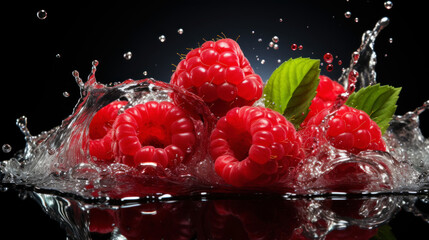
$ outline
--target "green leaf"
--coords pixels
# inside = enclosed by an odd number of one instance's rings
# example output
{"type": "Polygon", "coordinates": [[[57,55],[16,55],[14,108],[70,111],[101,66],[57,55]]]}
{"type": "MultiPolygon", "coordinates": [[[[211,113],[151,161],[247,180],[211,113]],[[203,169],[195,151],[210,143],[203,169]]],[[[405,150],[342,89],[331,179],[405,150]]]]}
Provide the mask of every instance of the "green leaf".
{"type": "Polygon", "coordinates": [[[265,101],[265,106],[274,110],[282,114],[298,128],[299,124],[303,121],[308,113],[311,102],[316,94],[316,90],[319,82],[320,67],[320,61],[308,58],[300,58],[294,59],[290,59],[279,66],[271,75],[264,89],[265,101]]]}
{"type": "Polygon", "coordinates": [[[371,240],[396,240],[396,238],[392,232],[391,229],[392,228],[388,225],[384,225],[380,227],[379,227],[377,231],[377,234],[370,239],[371,240]]]}
{"type": "Polygon", "coordinates": [[[398,99],[401,88],[396,88],[388,85],[380,86],[380,84],[376,84],[363,88],[356,92],[350,95],[346,103],[346,105],[350,106],[363,111],[367,113],[373,121],[377,123],[381,130],[383,135],[389,126],[389,122],[391,121],[392,117],[395,112],[397,107],[396,103],[398,99]]]}

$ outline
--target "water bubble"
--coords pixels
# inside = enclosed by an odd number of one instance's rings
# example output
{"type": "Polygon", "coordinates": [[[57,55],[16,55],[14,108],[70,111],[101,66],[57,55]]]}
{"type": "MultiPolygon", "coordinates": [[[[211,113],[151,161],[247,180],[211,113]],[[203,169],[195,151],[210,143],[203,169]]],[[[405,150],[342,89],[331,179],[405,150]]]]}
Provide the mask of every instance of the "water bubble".
{"type": "Polygon", "coordinates": [[[159,36],[160,43],[161,42],[165,42],[166,38],[164,35],[163,35],[159,36]]]}
{"type": "Polygon", "coordinates": [[[63,96],[67,98],[68,97],[71,95],[66,91],[64,91],[63,94],[63,96]]]}
{"type": "Polygon", "coordinates": [[[184,31],[182,28],[180,28],[177,30],[178,34],[182,35],[184,31]]]}
{"type": "Polygon", "coordinates": [[[274,36],[273,35],[272,40],[274,43],[278,43],[279,41],[279,37],[278,36],[274,36]]]}
{"type": "Polygon", "coordinates": [[[326,68],[327,71],[330,72],[333,70],[333,63],[332,65],[331,63],[327,65],[326,68]]]}
{"type": "Polygon", "coordinates": [[[274,44],[273,48],[274,50],[278,50],[279,48],[278,44],[274,44]]]}
{"type": "Polygon", "coordinates": [[[39,10],[36,14],[37,18],[41,20],[43,20],[47,18],[47,13],[46,11],[42,9],[43,10],[39,10]]]}
{"type": "Polygon", "coordinates": [[[393,7],[393,3],[391,1],[388,1],[384,2],[384,4],[385,8],[389,10],[390,9],[393,7]]]}
{"type": "Polygon", "coordinates": [[[323,57],[324,61],[327,63],[332,63],[333,61],[333,55],[330,53],[325,53],[323,57]]]}
{"type": "Polygon", "coordinates": [[[298,47],[297,44],[293,44],[292,43],[291,48],[294,52],[297,48],[298,47]]]}
{"type": "Polygon", "coordinates": [[[2,151],[5,153],[10,153],[12,149],[11,145],[7,144],[3,144],[2,147],[2,151]]]}
{"type": "Polygon", "coordinates": [[[274,46],[274,42],[269,42],[269,47],[273,48],[272,47],[274,46]]]}
{"type": "Polygon", "coordinates": [[[129,60],[132,58],[132,52],[129,51],[123,54],[124,59],[129,60]]]}
{"type": "Polygon", "coordinates": [[[299,45],[298,48],[298,50],[302,50],[303,49],[303,45],[299,45]]]}
{"type": "Polygon", "coordinates": [[[346,11],[344,15],[345,15],[345,18],[350,18],[351,16],[351,12],[350,11],[346,11]]]}

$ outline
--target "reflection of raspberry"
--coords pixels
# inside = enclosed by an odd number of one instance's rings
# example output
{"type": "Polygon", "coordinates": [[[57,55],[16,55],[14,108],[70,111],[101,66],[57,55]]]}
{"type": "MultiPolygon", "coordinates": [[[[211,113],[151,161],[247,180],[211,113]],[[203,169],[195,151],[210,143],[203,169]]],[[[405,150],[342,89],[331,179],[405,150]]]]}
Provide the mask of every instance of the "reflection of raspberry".
{"type": "MultiPolygon", "coordinates": [[[[333,146],[339,149],[343,149],[356,154],[364,150],[376,150],[385,151],[386,149],[384,141],[383,142],[381,131],[377,124],[364,112],[348,106],[343,105],[328,122],[326,133],[326,138],[330,143],[333,146]]],[[[315,137],[321,137],[318,126],[322,123],[329,111],[329,109],[325,109],[309,120],[306,127],[300,131],[301,134],[305,143],[305,147],[310,150],[313,150],[318,147],[313,145],[315,137]]]]}
{"type": "Polygon", "coordinates": [[[111,146],[112,142],[113,133],[111,129],[116,118],[117,118],[119,109],[124,106],[128,102],[124,101],[116,101],[107,105],[99,110],[94,116],[89,126],[89,151],[91,156],[95,157],[99,160],[112,160],[114,157],[111,146]]]}
{"type": "Polygon", "coordinates": [[[154,162],[164,167],[173,166],[181,162],[192,149],[195,139],[194,126],[192,121],[180,108],[169,102],[157,102],[151,101],[144,104],[140,104],[126,110],[116,119],[114,126],[114,142],[117,155],[121,158],[123,162],[129,165],[134,166],[144,162],[154,162]]]}
{"type": "Polygon", "coordinates": [[[332,106],[337,96],[345,91],[342,85],[337,82],[332,80],[328,77],[320,74],[320,81],[316,90],[317,94],[313,99],[309,108],[308,114],[306,118],[303,122],[301,126],[305,126],[309,119],[316,115],[318,113],[332,106]]]}
{"type": "Polygon", "coordinates": [[[219,120],[216,127],[211,136],[210,150],[212,158],[215,160],[215,170],[227,183],[235,186],[252,185],[262,185],[274,183],[287,174],[290,167],[294,167],[303,153],[301,149],[301,138],[296,134],[294,126],[280,114],[268,108],[243,106],[245,107],[231,109],[226,115],[219,120]]]}
{"type": "Polygon", "coordinates": [[[228,39],[221,39],[215,42],[211,41],[206,42],[199,48],[194,49],[187,54],[186,58],[179,63],[171,79],[171,83],[184,88],[201,97],[208,105],[213,113],[219,117],[225,115],[228,110],[232,108],[247,105],[251,105],[262,96],[262,90],[263,84],[259,75],[255,74],[248,61],[244,56],[238,44],[234,40],[228,39]]]}

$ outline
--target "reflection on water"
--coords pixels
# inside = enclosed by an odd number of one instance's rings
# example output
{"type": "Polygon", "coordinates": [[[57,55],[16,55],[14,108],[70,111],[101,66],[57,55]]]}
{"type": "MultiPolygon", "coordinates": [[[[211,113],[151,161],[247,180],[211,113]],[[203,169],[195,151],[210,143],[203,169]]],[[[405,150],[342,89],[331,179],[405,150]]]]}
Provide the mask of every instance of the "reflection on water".
{"type": "Polygon", "coordinates": [[[153,200],[137,201],[133,199],[92,203],[50,193],[25,192],[42,207],[43,211],[60,224],[66,232],[69,239],[109,239],[114,240],[137,239],[303,239],[369,239],[383,235],[383,239],[393,239],[385,236],[393,236],[392,230],[388,224],[401,209],[411,213],[429,224],[429,212],[425,211],[429,206],[429,197],[425,195],[385,195],[350,197],[336,196],[297,198],[277,195],[208,195],[204,193],[184,198],[171,198],[164,200],[153,200]]]}

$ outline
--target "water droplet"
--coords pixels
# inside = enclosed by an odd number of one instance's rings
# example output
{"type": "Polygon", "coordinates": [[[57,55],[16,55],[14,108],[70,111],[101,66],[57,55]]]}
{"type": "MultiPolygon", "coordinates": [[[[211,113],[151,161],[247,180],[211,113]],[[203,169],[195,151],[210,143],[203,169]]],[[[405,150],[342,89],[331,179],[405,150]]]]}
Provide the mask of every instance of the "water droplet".
{"type": "Polygon", "coordinates": [[[281,63],[281,59],[279,59],[278,58],[277,63],[281,63]]]}
{"type": "Polygon", "coordinates": [[[273,48],[274,50],[278,50],[279,48],[278,44],[274,44],[273,48]]]}
{"type": "Polygon", "coordinates": [[[324,61],[327,63],[332,63],[333,59],[333,55],[330,53],[325,53],[323,57],[324,61]]]}
{"type": "Polygon", "coordinates": [[[62,94],[63,96],[67,98],[68,97],[71,95],[66,91],[65,90],[62,94]]]}
{"type": "Polygon", "coordinates": [[[384,4],[385,8],[389,10],[390,9],[393,7],[393,3],[391,1],[388,1],[384,2],[384,4]]]}
{"type": "Polygon", "coordinates": [[[3,144],[2,147],[2,151],[5,153],[10,153],[12,149],[11,145],[7,144],[3,144]]]}
{"type": "Polygon", "coordinates": [[[143,75],[146,76],[147,76],[148,72],[147,74],[147,71],[143,71],[143,75]]]}
{"type": "Polygon", "coordinates": [[[274,46],[274,42],[270,42],[269,45],[269,47],[273,47],[274,46]]]}
{"type": "Polygon", "coordinates": [[[278,36],[274,36],[273,35],[272,40],[274,43],[278,43],[279,41],[279,37],[278,36]]]}
{"type": "Polygon", "coordinates": [[[132,52],[129,51],[129,52],[124,53],[123,55],[124,59],[129,60],[132,58],[132,52]]]}
{"type": "Polygon", "coordinates": [[[161,42],[165,42],[166,38],[164,35],[163,35],[159,36],[160,43],[161,42]]]}
{"type": "Polygon", "coordinates": [[[265,62],[265,60],[263,58],[261,61],[261,64],[264,64],[265,62]]]}
{"type": "Polygon", "coordinates": [[[291,48],[294,52],[297,48],[297,44],[292,44],[291,47],[291,48]]]}
{"type": "Polygon", "coordinates": [[[353,62],[355,65],[358,61],[360,56],[359,52],[355,51],[354,51],[352,55],[353,62]]]}
{"type": "Polygon", "coordinates": [[[258,42],[262,42],[262,38],[260,38],[259,37],[258,42]]]}
{"type": "Polygon", "coordinates": [[[357,24],[359,22],[359,18],[356,17],[354,20],[357,24]]]}
{"type": "Polygon", "coordinates": [[[389,38],[389,43],[393,43],[393,38],[389,38]]]}
{"type": "Polygon", "coordinates": [[[330,72],[333,70],[333,63],[332,65],[331,63],[327,65],[326,68],[327,71],[330,72]]]}
{"type": "Polygon", "coordinates": [[[256,31],[251,31],[251,34],[254,34],[255,32],[256,31]]]}
{"type": "Polygon", "coordinates": [[[351,16],[351,12],[350,11],[346,11],[344,15],[345,15],[345,18],[350,18],[351,16]]]}
{"type": "Polygon", "coordinates": [[[60,54],[56,54],[55,58],[56,57],[57,58],[61,58],[61,55],[60,54]]]}
{"type": "Polygon", "coordinates": [[[283,22],[283,18],[279,18],[279,22],[283,22]]]}
{"type": "Polygon", "coordinates": [[[180,28],[177,30],[178,34],[182,35],[184,31],[182,28],[180,28]]]}
{"type": "Polygon", "coordinates": [[[304,49],[303,48],[303,45],[299,45],[298,48],[300,50],[304,49]]]}
{"type": "Polygon", "coordinates": [[[46,11],[42,9],[43,10],[39,10],[36,14],[37,18],[41,20],[43,20],[47,18],[47,13],[46,11]]]}
{"type": "Polygon", "coordinates": [[[342,65],[342,60],[338,60],[338,65],[342,65]]]}

